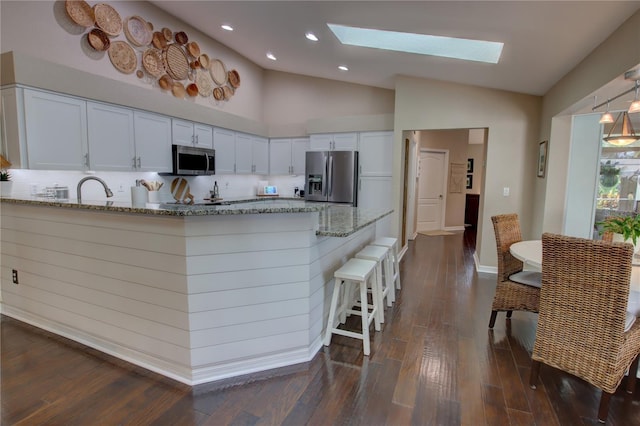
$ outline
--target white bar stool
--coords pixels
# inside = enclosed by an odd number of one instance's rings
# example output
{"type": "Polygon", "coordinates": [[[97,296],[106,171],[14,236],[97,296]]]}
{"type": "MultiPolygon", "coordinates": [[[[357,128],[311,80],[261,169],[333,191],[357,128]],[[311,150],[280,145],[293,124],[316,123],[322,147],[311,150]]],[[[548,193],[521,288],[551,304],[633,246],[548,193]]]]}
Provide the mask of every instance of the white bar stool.
{"type": "Polygon", "coordinates": [[[370,355],[369,326],[373,320],[376,331],[380,331],[379,306],[380,297],[378,293],[378,286],[375,273],[377,262],[361,259],[351,259],[334,273],[335,280],[332,299],[324,342],[325,347],[329,345],[333,334],[341,335],[362,340],[364,355],[370,355]],[[341,317],[345,312],[354,315],[360,315],[362,319],[362,333],[354,332],[337,328],[336,324],[337,314],[341,317]],[[361,305],[361,310],[352,310],[349,304],[351,300],[350,284],[359,285],[361,305]],[[367,303],[368,285],[372,288],[373,305],[367,303]],[[344,295],[342,291],[341,284],[345,284],[344,295]],[[342,293],[342,301],[339,300],[342,293]]]}
{"type": "Polygon", "coordinates": [[[376,262],[376,272],[378,287],[378,292],[380,296],[379,304],[380,308],[380,322],[384,323],[384,299],[386,298],[387,302],[387,306],[391,307],[394,300],[395,302],[395,294],[392,269],[389,259],[390,253],[390,249],[386,247],[380,246],[369,245],[360,250],[354,257],[361,259],[371,260],[376,262]],[[384,269],[384,281],[383,278],[383,267],[384,269]]]}
{"type": "Polygon", "coordinates": [[[396,289],[400,290],[401,288],[400,274],[399,263],[398,250],[397,239],[392,237],[383,237],[375,240],[371,245],[387,247],[390,250],[392,259],[393,267],[393,275],[396,289]]]}

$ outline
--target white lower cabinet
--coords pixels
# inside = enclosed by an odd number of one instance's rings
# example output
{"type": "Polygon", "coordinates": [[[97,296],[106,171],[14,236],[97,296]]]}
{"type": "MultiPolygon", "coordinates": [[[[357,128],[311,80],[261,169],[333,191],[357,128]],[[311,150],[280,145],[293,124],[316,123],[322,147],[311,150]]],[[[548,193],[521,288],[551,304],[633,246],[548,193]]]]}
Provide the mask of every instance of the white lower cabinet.
{"type": "Polygon", "coordinates": [[[28,168],[33,169],[64,170],[83,170],[89,167],[88,158],[87,123],[86,101],[80,99],[28,89],[24,89],[24,114],[25,136],[28,158],[28,168]]]}

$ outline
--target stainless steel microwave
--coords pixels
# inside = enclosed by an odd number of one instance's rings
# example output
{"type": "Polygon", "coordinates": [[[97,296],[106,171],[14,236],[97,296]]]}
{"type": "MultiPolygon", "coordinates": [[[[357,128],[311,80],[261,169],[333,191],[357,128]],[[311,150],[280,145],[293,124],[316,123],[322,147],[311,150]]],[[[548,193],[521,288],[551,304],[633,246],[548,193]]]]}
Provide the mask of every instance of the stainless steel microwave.
{"type": "Polygon", "coordinates": [[[173,175],[215,175],[215,150],[211,149],[176,145],[172,145],[173,175]]]}

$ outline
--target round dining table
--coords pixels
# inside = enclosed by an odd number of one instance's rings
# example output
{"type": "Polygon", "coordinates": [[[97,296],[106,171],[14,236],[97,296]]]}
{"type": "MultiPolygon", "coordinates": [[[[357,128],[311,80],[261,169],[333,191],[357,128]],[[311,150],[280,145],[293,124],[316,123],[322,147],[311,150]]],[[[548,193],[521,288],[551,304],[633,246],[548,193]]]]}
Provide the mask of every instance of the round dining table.
{"type": "MultiPolygon", "coordinates": [[[[529,269],[542,270],[542,244],[541,240],[526,240],[515,243],[510,246],[510,252],[514,257],[523,262],[529,269]]],[[[632,271],[628,304],[627,310],[637,316],[640,316],[640,257],[634,254],[632,262],[632,271]]]]}

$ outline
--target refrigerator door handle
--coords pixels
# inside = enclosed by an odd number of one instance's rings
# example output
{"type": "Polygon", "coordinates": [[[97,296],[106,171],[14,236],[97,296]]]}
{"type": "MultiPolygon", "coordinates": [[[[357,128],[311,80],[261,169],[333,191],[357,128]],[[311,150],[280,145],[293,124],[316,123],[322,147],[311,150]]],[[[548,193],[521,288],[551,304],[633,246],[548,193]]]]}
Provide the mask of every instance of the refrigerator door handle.
{"type": "Polygon", "coordinates": [[[330,197],[332,196],[333,188],[333,157],[331,154],[329,157],[329,166],[328,171],[329,169],[328,176],[328,196],[330,197]]]}
{"type": "Polygon", "coordinates": [[[324,162],[323,166],[322,187],[322,194],[325,198],[327,195],[327,156],[323,154],[323,162],[324,162]]]}

